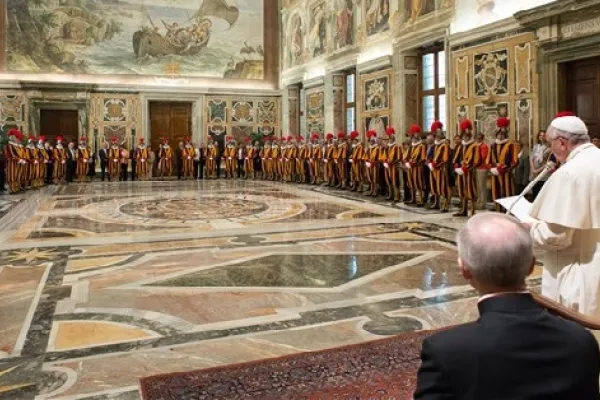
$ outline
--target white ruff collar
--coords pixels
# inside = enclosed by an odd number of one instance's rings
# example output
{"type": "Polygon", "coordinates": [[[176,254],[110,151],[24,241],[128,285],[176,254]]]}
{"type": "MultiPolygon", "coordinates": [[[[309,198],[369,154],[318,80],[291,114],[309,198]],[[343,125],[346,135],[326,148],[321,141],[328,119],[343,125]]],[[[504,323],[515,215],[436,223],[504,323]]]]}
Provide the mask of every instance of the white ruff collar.
{"type": "Polygon", "coordinates": [[[414,147],[418,146],[418,145],[422,144],[422,141],[417,141],[419,142],[413,142],[410,144],[414,147]]]}
{"type": "Polygon", "coordinates": [[[473,143],[474,143],[474,139],[472,139],[468,141],[463,140],[462,143],[463,146],[467,146],[473,143]]]}
{"type": "Polygon", "coordinates": [[[496,144],[501,145],[507,143],[509,139],[507,138],[508,139],[504,139],[502,140],[496,139],[495,142],[496,144]]]}
{"type": "Polygon", "coordinates": [[[64,148],[63,147],[63,145],[61,143],[57,143],[59,144],[56,144],[55,148],[60,149],[64,148]]]}

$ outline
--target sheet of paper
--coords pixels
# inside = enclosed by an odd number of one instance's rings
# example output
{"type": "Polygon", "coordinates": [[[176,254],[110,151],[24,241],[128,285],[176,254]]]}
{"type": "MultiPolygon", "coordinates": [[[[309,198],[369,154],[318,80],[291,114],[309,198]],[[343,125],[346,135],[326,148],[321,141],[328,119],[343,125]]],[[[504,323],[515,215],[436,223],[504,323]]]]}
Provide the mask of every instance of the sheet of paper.
{"type": "Polygon", "coordinates": [[[527,222],[531,220],[530,213],[532,205],[530,202],[523,197],[519,198],[519,196],[512,196],[498,199],[495,201],[507,210],[518,219],[523,222],[527,222]]]}

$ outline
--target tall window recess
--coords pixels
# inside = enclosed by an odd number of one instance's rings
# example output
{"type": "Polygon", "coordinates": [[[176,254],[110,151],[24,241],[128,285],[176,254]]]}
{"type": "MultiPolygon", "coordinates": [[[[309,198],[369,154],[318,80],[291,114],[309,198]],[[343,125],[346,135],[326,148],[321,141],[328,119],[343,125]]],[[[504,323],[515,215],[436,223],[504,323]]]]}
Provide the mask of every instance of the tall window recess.
{"type": "Polygon", "coordinates": [[[346,94],[345,101],[344,105],[346,118],[345,119],[345,131],[348,133],[352,131],[357,130],[356,127],[356,71],[348,71],[345,75],[345,89],[346,94]]]}
{"type": "Polygon", "coordinates": [[[428,132],[432,123],[437,120],[441,121],[446,128],[446,91],[445,87],[446,83],[446,54],[444,50],[439,48],[425,50],[421,53],[420,62],[420,78],[419,93],[420,97],[419,118],[422,124],[423,131],[428,132]]]}

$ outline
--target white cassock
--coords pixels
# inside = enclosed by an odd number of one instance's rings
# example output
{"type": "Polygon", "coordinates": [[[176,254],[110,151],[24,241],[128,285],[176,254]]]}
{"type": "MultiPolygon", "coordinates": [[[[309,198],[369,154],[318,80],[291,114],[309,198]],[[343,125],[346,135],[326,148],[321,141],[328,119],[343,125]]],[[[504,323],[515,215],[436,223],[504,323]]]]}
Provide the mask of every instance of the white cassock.
{"type": "Polygon", "coordinates": [[[531,216],[538,221],[532,224],[531,233],[535,246],[544,250],[542,261],[544,265],[542,280],[542,294],[586,315],[600,318],[600,150],[592,144],[583,144],[571,152],[566,161],[549,179],[543,187],[532,207],[531,216]]]}

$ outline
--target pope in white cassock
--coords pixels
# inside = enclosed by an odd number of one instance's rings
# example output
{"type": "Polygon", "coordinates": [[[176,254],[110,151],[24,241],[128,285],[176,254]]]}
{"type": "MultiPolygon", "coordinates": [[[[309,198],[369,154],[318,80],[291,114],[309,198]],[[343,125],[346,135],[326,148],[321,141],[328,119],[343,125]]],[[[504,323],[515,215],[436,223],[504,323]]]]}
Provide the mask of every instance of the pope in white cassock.
{"type": "Polygon", "coordinates": [[[570,308],[590,316],[600,318],[600,150],[590,143],[590,139],[586,125],[582,120],[574,116],[563,116],[553,120],[545,135],[553,153],[562,165],[549,179],[534,202],[530,215],[536,221],[530,223],[530,231],[535,245],[545,251],[542,257],[544,265],[542,281],[542,294],[570,308]]]}

